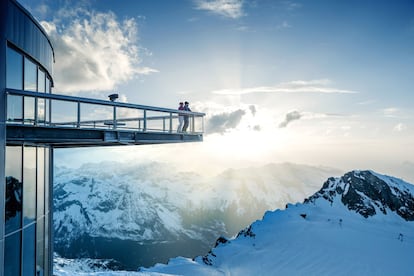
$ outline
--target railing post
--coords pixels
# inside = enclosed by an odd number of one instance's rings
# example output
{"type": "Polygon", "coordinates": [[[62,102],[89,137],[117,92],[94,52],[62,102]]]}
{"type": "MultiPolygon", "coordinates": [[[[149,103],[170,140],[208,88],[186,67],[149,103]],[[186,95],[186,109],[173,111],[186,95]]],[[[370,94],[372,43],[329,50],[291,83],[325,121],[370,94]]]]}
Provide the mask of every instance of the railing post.
{"type": "Polygon", "coordinates": [[[117,127],[116,110],[116,106],[113,106],[113,129],[116,129],[117,127]]]}
{"type": "Polygon", "coordinates": [[[165,117],[163,117],[163,132],[165,132],[165,117]]]}
{"type": "Polygon", "coordinates": [[[195,115],[192,115],[192,121],[191,128],[191,132],[195,132],[195,115]]]}
{"type": "Polygon", "coordinates": [[[169,127],[169,132],[172,133],[172,124],[173,126],[172,121],[172,112],[170,112],[170,116],[169,127]]]}
{"type": "Polygon", "coordinates": [[[79,100],[77,103],[77,128],[80,128],[81,115],[80,102],[79,100]]]}
{"type": "Polygon", "coordinates": [[[204,132],[204,116],[201,117],[202,125],[202,129],[201,130],[203,134],[204,132]]]}
{"type": "Polygon", "coordinates": [[[50,99],[49,102],[49,125],[51,126],[53,121],[52,118],[52,99],[50,99]]]}
{"type": "Polygon", "coordinates": [[[146,110],[144,110],[143,129],[144,133],[147,129],[147,114],[146,110]]]}
{"type": "MultiPolygon", "coordinates": [[[[36,95],[35,99],[34,108],[34,125],[37,126],[38,124],[38,98],[36,95]]],[[[22,97],[23,102],[24,104],[24,97],[22,97]]],[[[23,117],[24,115],[24,109],[23,111],[23,117]]],[[[24,105],[23,106],[24,108],[24,105]]]]}
{"type": "Polygon", "coordinates": [[[50,126],[52,123],[52,101],[50,98],[48,101],[49,108],[48,111],[49,115],[48,118],[49,122],[48,122],[50,126]]]}

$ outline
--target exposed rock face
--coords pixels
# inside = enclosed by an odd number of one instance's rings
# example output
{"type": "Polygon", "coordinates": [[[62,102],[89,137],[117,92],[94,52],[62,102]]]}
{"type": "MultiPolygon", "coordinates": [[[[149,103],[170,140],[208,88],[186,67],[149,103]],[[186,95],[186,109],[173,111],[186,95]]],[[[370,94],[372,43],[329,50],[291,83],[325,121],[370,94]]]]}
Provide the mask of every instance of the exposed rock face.
{"type": "MultiPolygon", "coordinates": [[[[235,239],[218,239],[214,248],[207,255],[193,259],[210,266],[220,266],[226,259],[231,259],[232,245],[237,249],[233,251],[239,253],[241,247],[249,248],[249,254],[258,250],[255,246],[260,243],[262,247],[271,240],[278,241],[274,242],[275,248],[280,247],[279,252],[284,260],[289,259],[285,254],[287,249],[281,245],[285,241],[277,239],[277,234],[273,236],[273,231],[285,236],[290,236],[285,233],[302,233],[299,235],[295,234],[287,240],[293,244],[297,244],[299,239],[305,241],[308,247],[316,249],[322,245],[312,243],[320,239],[320,229],[326,236],[323,240],[330,239],[330,244],[338,241],[337,235],[347,232],[344,225],[347,225],[354,235],[354,227],[364,229],[360,236],[362,244],[368,240],[374,244],[381,243],[381,239],[387,237],[392,243],[396,240],[404,242],[404,235],[401,231],[412,232],[412,221],[414,221],[414,185],[407,183],[400,179],[378,174],[372,171],[351,171],[341,177],[335,178],[331,177],[325,182],[320,190],[305,200],[303,204],[287,204],[285,210],[278,210],[266,213],[261,221],[257,221],[240,232],[235,239]],[[373,225],[387,228],[386,233],[377,239],[370,236],[373,225]],[[385,217],[378,221],[373,219],[368,222],[363,218],[372,218],[380,215],[385,217]],[[298,215],[304,219],[299,222],[297,219],[298,215]],[[369,231],[365,229],[366,225],[370,225],[369,231]],[[357,219],[350,222],[350,217],[357,219]],[[402,225],[407,228],[400,230],[402,225]],[[359,218],[366,223],[360,223],[359,218]],[[402,223],[401,217],[407,223],[402,223]],[[312,228],[313,234],[309,234],[312,228]],[[281,229],[286,227],[290,230],[281,229]]],[[[354,248],[358,246],[351,241],[347,243],[337,243],[345,249],[341,254],[350,253],[353,259],[354,248]]],[[[297,254],[301,249],[296,248],[293,260],[297,261],[297,254]]],[[[360,249],[373,247],[367,243],[359,247],[360,249]]],[[[410,255],[413,247],[409,247],[410,255]]],[[[376,265],[375,259],[372,265],[376,265]]],[[[274,268],[273,263],[270,267],[274,268]]]]}
{"type": "Polygon", "coordinates": [[[379,212],[386,214],[390,211],[395,213],[409,222],[414,220],[414,197],[412,191],[412,187],[405,185],[401,180],[391,177],[381,176],[371,171],[352,171],[339,178],[330,178],[324,183],[322,188],[312,196],[305,200],[305,203],[313,202],[319,198],[323,198],[333,203],[337,197],[349,209],[357,212],[366,218],[373,216],[379,212]]]}

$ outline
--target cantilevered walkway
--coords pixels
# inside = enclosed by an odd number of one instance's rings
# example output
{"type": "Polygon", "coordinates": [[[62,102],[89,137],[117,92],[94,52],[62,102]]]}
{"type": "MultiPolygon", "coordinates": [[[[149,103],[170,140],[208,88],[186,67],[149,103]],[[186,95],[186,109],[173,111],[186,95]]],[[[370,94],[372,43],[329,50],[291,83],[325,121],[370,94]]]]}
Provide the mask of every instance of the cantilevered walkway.
{"type": "Polygon", "coordinates": [[[198,142],[203,141],[204,123],[204,113],[194,112],[179,112],[189,117],[189,127],[186,133],[177,132],[179,110],[109,101],[61,95],[22,91],[22,90],[7,89],[7,128],[6,132],[8,144],[30,144],[35,145],[48,144],[56,148],[73,147],[133,145],[171,143],[198,142]]]}

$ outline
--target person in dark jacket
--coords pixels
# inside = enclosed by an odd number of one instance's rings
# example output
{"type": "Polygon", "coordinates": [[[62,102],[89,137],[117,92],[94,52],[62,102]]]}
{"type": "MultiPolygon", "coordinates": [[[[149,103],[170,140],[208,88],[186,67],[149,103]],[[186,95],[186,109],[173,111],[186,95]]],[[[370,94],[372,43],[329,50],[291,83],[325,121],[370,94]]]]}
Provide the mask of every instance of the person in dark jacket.
{"type": "MultiPolygon", "coordinates": [[[[189,116],[190,115],[186,114],[182,117],[184,117],[184,124],[182,130],[184,132],[186,132],[189,125],[189,116]]],[[[189,106],[189,102],[187,101],[185,101],[184,107],[184,111],[191,111],[190,107],[189,106]]]]}

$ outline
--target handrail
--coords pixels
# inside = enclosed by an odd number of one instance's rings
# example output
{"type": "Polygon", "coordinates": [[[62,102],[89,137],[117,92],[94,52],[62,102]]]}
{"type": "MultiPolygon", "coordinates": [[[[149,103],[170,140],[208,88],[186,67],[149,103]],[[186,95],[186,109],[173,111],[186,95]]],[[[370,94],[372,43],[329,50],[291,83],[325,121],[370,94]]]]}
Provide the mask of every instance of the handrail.
{"type": "MultiPolygon", "coordinates": [[[[127,103],[108,101],[96,99],[70,96],[64,95],[34,92],[6,88],[6,94],[21,97],[30,97],[35,99],[34,104],[34,118],[19,117],[11,118],[9,123],[15,122],[30,123],[30,119],[34,121],[31,123],[35,126],[39,125],[52,127],[61,126],[71,126],[77,128],[84,128],[86,127],[96,129],[105,126],[114,130],[119,129],[139,130],[144,132],[157,130],[164,131],[173,132],[173,120],[181,116],[185,116],[189,118],[191,122],[190,126],[190,133],[204,133],[204,119],[205,113],[188,111],[127,103]],[[52,103],[59,102],[66,102],[74,103],[75,115],[74,120],[66,121],[52,120],[52,103]],[[112,107],[113,109],[111,117],[103,119],[102,118],[92,119],[83,117],[81,110],[81,104],[112,107]],[[49,100],[49,119],[46,121],[38,120],[38,103],[39,99],[45,99],[49,100]],[[122,108],[141,111],[142,115],[137,114],[132,117],[117,117],[117,111],[122,108]],[[152,126],[148,126],[149,121],[161,122],[162,127],[155,128],[152,126]],[[202,125],[198,124],[201,128],[195,129],[195,122],[196,118],[202,125]],[[136,122],[137,126],[130,125],[124,126],[129,122],[136,122]],[[162,115],[152,114],[148,115],[148,111],[155,112],[162,115]]],[[[26,109],[26,105],[22,108],[26,109]]]]}
{"type": "Polygon", "coordinates": [[[200,112],[186,111],[181,110],[158,107],[142,105],[127,103],[119,102],[115,102],[104,100],[88,98],[71,96],[63,95],[59,94],[43,93],[27,91],[13,89],[7,88],[6,90],[6,94],[19,95],[24,96],[39,97],[47,99],[68,101],[73,102],[78,102],[90,104],[94,104],[112,106],[120,107],[137,109],[153,111],[164,112],[168,112],[184,114],[201,116],[205,116],[205,113],[200,112]]]}
{"type": "MultiPolygon", "coordinates": [[[[127,122],[140,121],[144,121],[145,119],[149,121],[152,120],[159,120],[167,118],[169,119],[170,115],[165,115],[167,116],[152,116],[147,118],[141,117],[119,118],[114,121],[121,122],[127,122]]],[[[115,120],[111,119],[101,119],[97,120],[90,120],[78,121],[83,124],[96,123],[103,123],[112,122],[115,120]]],[[[60,122],[57,124],[62,125],[69,124],[73,124],[76,122],[70,121],[66,122],[60,122]]],[[[178,115],[174,116],[171,117],[173,119],[174,119],[178,118],[178,115]]]]}

